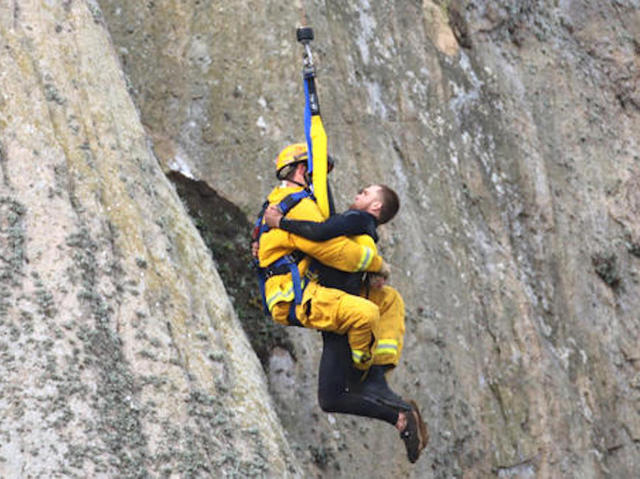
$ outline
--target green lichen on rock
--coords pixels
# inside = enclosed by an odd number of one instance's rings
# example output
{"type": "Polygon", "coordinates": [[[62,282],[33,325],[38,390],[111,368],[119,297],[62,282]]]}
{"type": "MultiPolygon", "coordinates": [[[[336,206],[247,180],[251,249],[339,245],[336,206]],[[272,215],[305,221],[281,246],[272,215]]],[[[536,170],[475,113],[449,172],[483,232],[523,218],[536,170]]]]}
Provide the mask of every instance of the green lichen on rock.
{"type": "Polygon", "coordinates": [[[620,286],[621,279],[619,270],[617,264],[617,256],[612,253],[599,253],[592,256],[592,261],[596,274],[609,286],[614,290],[620,286]]]}
{"type": "Polygon", "coordinates": [[[311,455],[313,461],[317,466],[320,470],[327,472],[331,465],[333,465],[333,468],[337,471],[341,470],[340,469],[339,463],[336,459],[335,453],[330,446],[328,447],[322,444],[317,445],[309,445],[309,451],[311,455]]]}
{"type": "Polygon", "coordinates": [[[24,267],[26,260],[25,246],[26,240],[24,221],[26,210],[25,206],[13,198],[7,197],[0,197],[0,318],[7,315],[11,300],[13,289],[21,287],[24,276],[24,267]]]}
{"type": "Polygon", "coordinates": [[[98,282],[100,274],[96,254],[98,246],[84,226],[68,237],[66,243],[72,249],[75,269],[75,273],[81,280],[78,298],[86,310],[90,319],[77,331],[77,338],[83,346],[85,356],[99,377],[96,394],[92,396],[93,408],[100,414],[96,419],[96,427],[107,448],[114,458],[111,465],[124,477],[142,477],[146,476],[147,440],[142,429],[142,421],[140,408],[136,406],[140,386],[136,382],[122,351],[122,341],[116,333],[112,321],[113,311],[108,302],[98,288],[98,282]]]}
{"type": "Polygon", "coordinates": [[[36,288],[35,292],[36,300],[38,307],[38,311],[42,316],[46,317],[51,318],[57,314],[57,309],[55,305],[54,298],[51,292],[47,289],[42,281],[38,279],[35,284],[36,288]]]}
{"type": "Polygon", "coordinates": [[[630,254],[632,254],[632,255],[640,258],[640,242],[629,242],[627,248],[630,254]]]}
{"type": "Polygon", "coordinates": [[[48,83],[44,85],[44,89],[45,97],[47,101],[51,101],[56,103],[59,105],[63,105],[67,102],[61,95],[58,89],[52,83],[48,83]]]}

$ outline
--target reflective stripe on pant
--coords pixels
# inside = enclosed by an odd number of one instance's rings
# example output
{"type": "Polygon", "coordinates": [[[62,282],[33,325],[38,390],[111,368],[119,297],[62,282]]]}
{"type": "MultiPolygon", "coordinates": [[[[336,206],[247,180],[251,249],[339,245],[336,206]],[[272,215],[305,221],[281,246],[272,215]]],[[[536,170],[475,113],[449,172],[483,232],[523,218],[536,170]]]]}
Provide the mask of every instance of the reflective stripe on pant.
{"type": "Polygon", "coordinates": [[[403,341],[405,330],[405,309],[404,302],[398,291],[386,285],[381,288],[371,288],[368,293],[368,299],[378,306],[379,309],[380,319],[374,324],[373,331],[376,341],[373,348],[373,365],[391,365],[396,366],[399,362],[403,346],[403,341]]]}
{"type": "MultiPolygon", "coordinates": [[[[352,358],[355,366],[363,370],[370,366],[372,354],[371,347],[373,340],[373,330],[380,317],[378,307],[370,301],[362,297],[351,295],[337,289],[323,287],[311,281],[304,291],[302,303],[296,307],[296,316],[305,327],[347,335],[352,354],[352,358]]],[[[285,323],[290,303],[283,302],[275,305],[271,312],[276,322],[285,323]]]]}

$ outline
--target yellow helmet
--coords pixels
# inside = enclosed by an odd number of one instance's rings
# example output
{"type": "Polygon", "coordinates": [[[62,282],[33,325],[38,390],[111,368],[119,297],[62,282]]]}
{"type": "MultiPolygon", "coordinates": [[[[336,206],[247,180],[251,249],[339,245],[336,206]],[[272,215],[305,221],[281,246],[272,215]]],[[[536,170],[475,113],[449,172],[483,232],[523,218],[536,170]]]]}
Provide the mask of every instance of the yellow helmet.
{"type": "Polygon", "coordinates": [[[306,143],[295,143],[284,148],[279,154],[276,160],[276,175],[279,180],[284,180],[297,164],[301,162],[306,162],[308,158],[307,151],[307,147],[306,143]]]}

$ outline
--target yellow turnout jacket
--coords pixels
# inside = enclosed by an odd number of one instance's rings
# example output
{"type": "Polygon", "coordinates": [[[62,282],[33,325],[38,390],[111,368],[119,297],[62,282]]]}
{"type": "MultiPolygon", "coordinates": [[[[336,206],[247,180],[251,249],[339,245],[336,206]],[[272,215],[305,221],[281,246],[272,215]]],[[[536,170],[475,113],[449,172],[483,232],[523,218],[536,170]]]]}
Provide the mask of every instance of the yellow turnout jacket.
{"type": "MultiPolygon", "coordinates": [[[[315,242],[279,229],[274,228],[262,234],[260,238],[258,255],[260,267],[266,267],[282,257],[295,251],[301,251],[307,255],[298,265],[301,279],[307,273],[312,257],[328,266],[348,272],[366,271],[378,272],[382,266],[383,260],[377,253],[375,247],[365,246],[344,236],[337,237],[323,242],[315,242]]],[[[268,308],[271,312],[274,305],[282,301],[289,302],[294,301],[294,292],[291,273],[272,276],[266,280],[265,287],[265,295],[268,308]]],[[[311,198],[304,198],[288,212],[287,218],[291,219],[321,222],[325,219],[317,204],[311,198]]],[[[277,204],[290,194],[301,191],[302,187],[276,187],[268,196],[269,204],[277,204]]]]}

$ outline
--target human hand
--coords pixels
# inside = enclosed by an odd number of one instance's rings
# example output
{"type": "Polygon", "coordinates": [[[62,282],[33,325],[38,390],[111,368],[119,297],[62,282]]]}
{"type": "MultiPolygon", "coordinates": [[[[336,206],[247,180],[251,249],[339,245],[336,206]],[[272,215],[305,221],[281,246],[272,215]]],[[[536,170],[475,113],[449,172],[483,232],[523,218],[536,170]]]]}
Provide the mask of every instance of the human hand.
{"type": "Polygon", "coordinates": [[[369,286],[373,289],[380,289],[384,286],[386,282],[386,278],[385,277],[381,275],[376,273],[371,273],[373,274],[369,274],[369,286]]]}
{"type": "Polygon", "coordinates": [[[390,275],[391,272],[390,265],[383,260],[382,262],[382,266],[378,272],[376,272],[377,275],[383,277],[381,278],[387,279],[390,275]]]}
{"type": "Polygon", "coordinates": [[[265,222],[269,227],[274,228],[278,228],[283,215],[279,208],[275,205],[271,205],[267,207],[264,213],[264,218],[265,222]]]}

